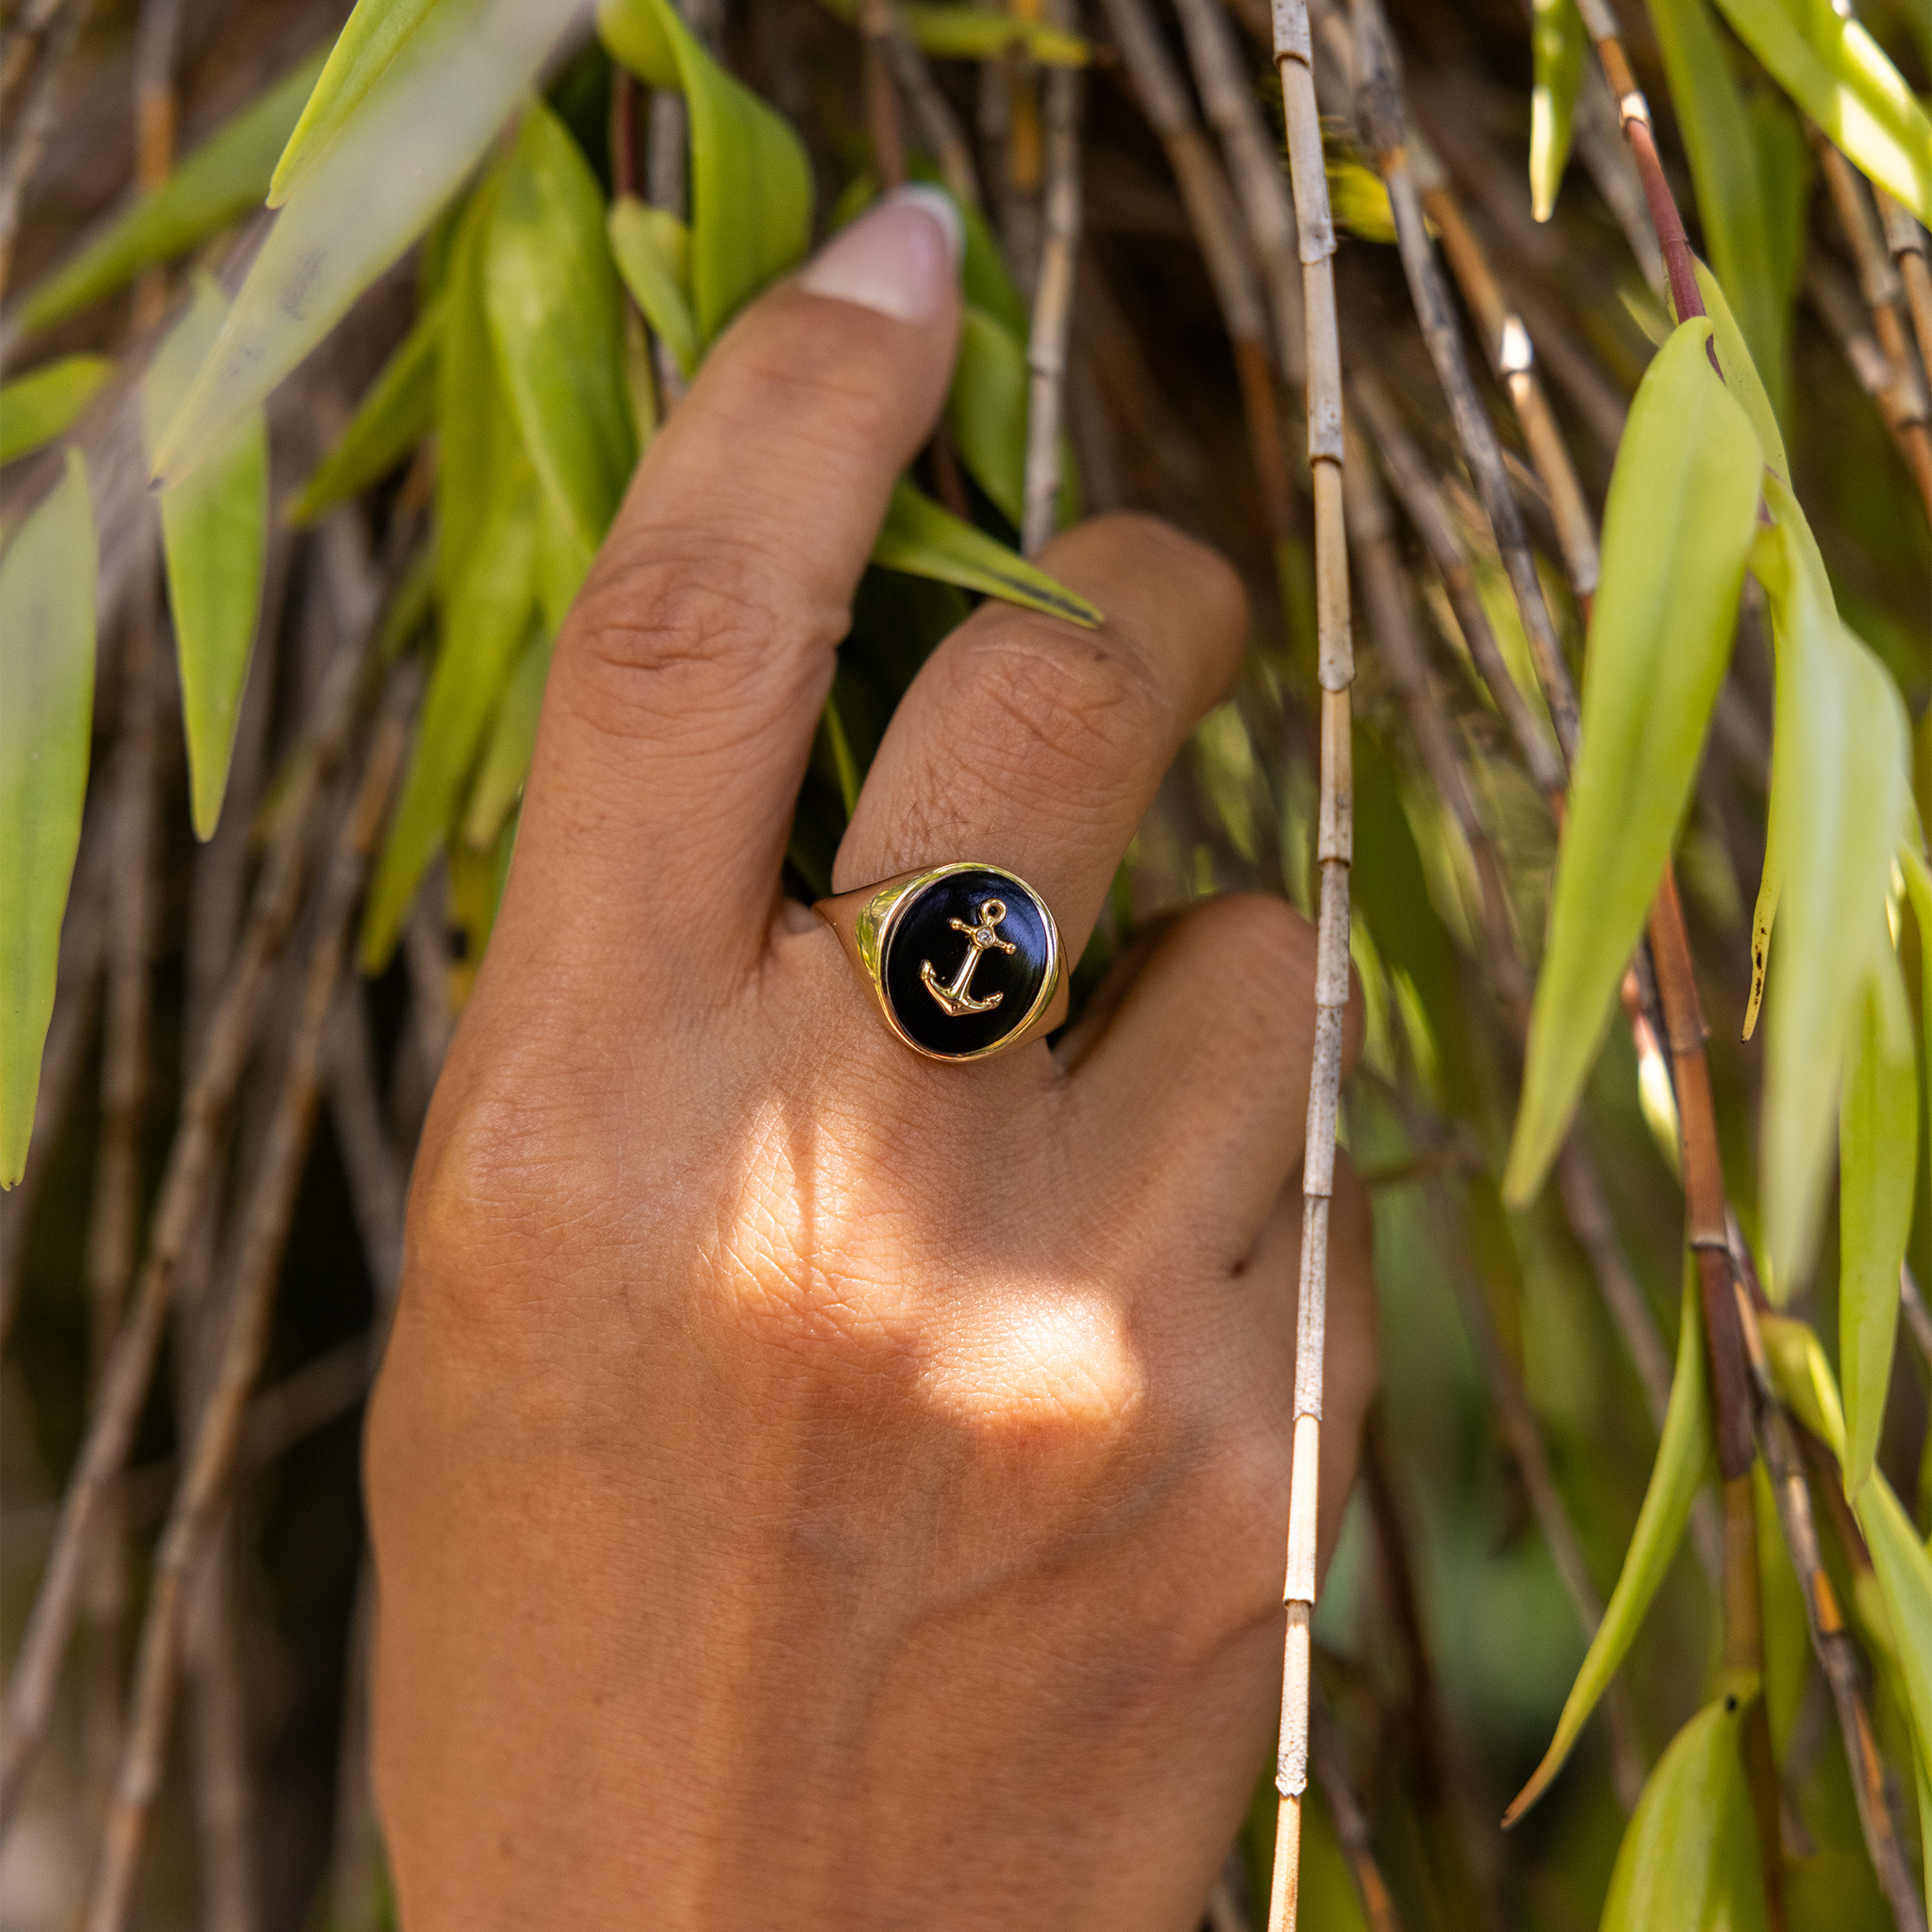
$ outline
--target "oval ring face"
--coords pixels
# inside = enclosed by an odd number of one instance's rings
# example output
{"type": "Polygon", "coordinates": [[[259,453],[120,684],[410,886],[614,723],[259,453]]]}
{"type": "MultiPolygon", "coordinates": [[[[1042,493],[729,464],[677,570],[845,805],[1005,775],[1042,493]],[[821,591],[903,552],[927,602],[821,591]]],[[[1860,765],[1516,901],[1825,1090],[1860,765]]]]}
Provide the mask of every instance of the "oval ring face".
{"type": "Polygon", "coordinates": [[[988,867],[964,867],[932,877],[907,893],[891,914],[880,964],[879,987],[888,1012],[903,1037],[927,1055],[945,1059],[972,1058],[992,1052],[1032,1022],[1050,996],[1058,972],[1058,940],[1050,913],[1030,888],[1014,875],[988,867]]]}

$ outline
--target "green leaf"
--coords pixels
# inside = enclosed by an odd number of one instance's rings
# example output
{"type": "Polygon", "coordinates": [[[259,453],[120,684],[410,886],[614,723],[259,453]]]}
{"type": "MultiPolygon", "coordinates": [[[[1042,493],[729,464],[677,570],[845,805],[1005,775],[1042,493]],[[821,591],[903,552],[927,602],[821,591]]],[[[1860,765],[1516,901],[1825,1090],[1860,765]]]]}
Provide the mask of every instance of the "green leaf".
{"type": "Polygon", "coordinates": [[[622,293],[608,244],[602,194],[578,147],[557,117],[540,102],[528,108],[496,197],[485,253],[484,297],[501,370],[525,447],[546,493],[574,532],[588,563],[609,526],[636,460],[633,417],[625,380],[622,293]]]}
{"type": "Polygon", "coordinates": [[[496,496],[449,604],[443,643],[431,679],[408,770],[369,894],[360,939],[362,970],[374,974],[385,967],[423,875],[447,839],[520,648],[530,635],[537,606],[538,488],[525,471],[522,482],[496,496]]]}
{"type": "Polygon", "coordinates": [[[925,0],[907,0],[896,8],[902,23],[924,52],[935,57],[984,60],[1018,50],[1038,65],[1081,67],[1091,59],[1091,48],[1080,37],[1008,13],[965,5],[925,4],[925,0]]]}
{"type": "Polygon", "coordinates": [[[276,164],[266,194],[269,208],[281,208],[298,182],[310,172],[439,0],[359,0],[337,40],[276,164]]]}
{"type": "Polygon", "coordinates": [[[1790,481],[1790,468],[1777,416],[1754,358],[1719,280],[1705,263],[1692,258],[1698,286],[1714,330],[1714,343],[1722,375],[1749,419],[1757,438],[1763,460],[1787,485],[1790,481]]]}
{"type": "Polygon", "coordinates": [[[512,673],[473,788],[462,828],[463,841],[479,852],[491,849],[515,808],[528,774],[553,646],[550,631],[541,628],[525,646],[512,673]]]}
{"type": "Polygon", "coordinates": [[[1514,1824],[1542,1794],[1561,1768],[1588,1719],[1626,1656],[1682,1538],[1694,1497],[1710,1463],[1713,1441],[1708,1407],[1702,1320],[1694,1265],[1687,1256],[1676,1365],[1657,1457],[1618,1581],[1561,1711],[1554,1738],[1540,1765],[1504,1815],[1505,1827],[1514,1824]]]}
{"type": "Polygon", "coordinates": [[[1386,245],[1395,244],[1397,232],[1388,190],[1378,175],[1358,161],[1331,153],[1326,162],[1326,183],[1334,220],[1348,232],[1364,241],[1386,245]]]}
{"type": "MultiPolygon", "coordinates": [[[[1928,1074],[1932,1074],[1932,871],[1909,837],[1900,842],[1897,857],[1917,926],[1920,944],[1922,1027],[1928,1074]]],[[[1927,1120],[1932,1123],[1932,1079],[1928,1079],[1927,1120]]]]}
{"type": "Polygon", "coordinates": [[[436,578],[441,600],[447,608],[463,578],[493,501],[511,487],[509,477],[528,463],[503,379],[485,304],[485,258],[501,175],[492,175],[482,183],[465,210],[453,242],[445,289],[443,339],[438,361],[436,415],[439,438],[436,498],[440,534],[436,578]]]}
{"type": "MultiPolygon", "coordinates": [[[[945,0],[906,0],[892,8],[898,22],[924,52],[936,58],[984,60],[1020,50],[1040,65],[1081,66],[1091,58],[1091,47],[1077,36],[1015,14],[972,5],[945,4],[945,0]]],[[[858,25],[858,0],[823,0],[827,11],[849,25],[858,25]]]]}
{"type": "Polygon", "coordinates": [[[653,331],[662,340],[687,379],[695,372],[699,350],[697,328],[691,304],[690,278],[691,236],[687,225],[668,211],[650,208],[634,197],[623,196],[612,205],[608,218],[610,247],[625,283],[653,331]]]}
{"type": "Polygon", "coordinates": [[[571,22],[571,10],[541,0],[450,0],[412,35],[364,99],[351,125],[321,155],[284,206],[242,285],[224,333],[169,430],[157,461],[158,481],[176,483],[325,337],[353,302],[420,236],[479,158],[571,22]]]}
{"type": "Polygon", "coordinates": [[[1702,1710],[1678,1733],[1647,1781],[1620,1846],[1600,1922],[1604,1932],[1761,1932],[1768,1923],[1757,1839],[1740,1746],[1740,1728],[1757,1687],[1742,1681],[1702,1710]]]}
{"type": "Polygon", "coordinates": [[[1532,45],[1534,68],[1529,170],[1535,218],[1543,223],[1551,217],[1571,147],[1575,108],[1590,45],[1574,0],[1533,0],[1532,45]]]}
{"type": "Polygon", "coordinates": [[[1718,278],[1729,295],[1754,359],[1776,405],[1783,399],[1789,310],[1779,297],[1756,137],[1707,0],[1647,0],[1690,169],[1707,246],[1718,278]]]}
{"type": "Polygon", "coordinates": [[[174,258],[260,204],[279,155],[324,59],[320,51],[221,125],[179,163],[163,187],[113,218],[24,298],[10,323],[24,334],[49,326],[123,287],[142,270],[174,258]]]}
{"type": "Polygon", "coordinates": [[[1523,1094],[1505,1185],[1506,1197],[1519,1207],[1533,1199],[1568,1125],[1660,878],[1693,781],[1707,720],[1727,661],[1762,475],[1757,441],[1746,414],[1711,368],[1705,352],[1712,325],[1702,318],[1678,326],[1651,363],[1632,407],[1610,484],[1604,524],[1601,582],[1594,609],[1584,682],[1581,740],[1554,882],[1548,942],[1535,994],[1523,1094]]]}
{"type": "Polygon", "coordinates": [[[70,450],[62,481],[14,532],[0,558],[0,834],[6,841],[6,861],[0,868],[0,1187],[11,1188],[23,1177],[32,1131],[42,1048],[54,1004],[60,928],[77,850],[90,758],[95,650],[96,541],[85,465],[78,452],[70,450]]]}
{"type": "Polygon", "coordinates": [[[376,376],[333,450],[315,470],[287,517],[298,526],[313,521],[325,510],[371,487],[408,456],[436,422],[437,369],[442,331],[442,308],[440,300],[425,307],[376,376]]]}
{"type": "MultiPolygon", "coordinates": [[[[269,504],[269,442],[265,411],[258,406],[242,418],[192,475],[159,496],[161,533],[181,687],[193,825],[199,839],[210,838],[219,819],[259,613],[266,561],[269,504]]],[[[218,285],[206,275],[197,278],[192,304],[157,353],[143,387],[143,418],[151,451],[226,320],[227,301],[218,285]]]]}
{"type": "Polygon", "coordinates": [[[1794,1318],[1767,1313],[1759,1318],[1768,1369],[1780,1398],[1806,1428],[1842,1459],[1845,1441],[1844,1418],[1836,1383],[1819,1340],[1807,1324],[1794,1318]]]}
{"type": "Polygon", "coordinates": [[[0,465],[13,461],[60,436],[77,420],[114,367],[112,359],[85,353],[58,358],[0,388],[0,465]]]}
{"type": "Polygon", "coordinates": [[[1892,1651],[1919,1753],[1932,1752],[1932,1560],[1915,1526],[1883,1475],[1874,1474],[1853,1498],[1857,1520],[1868,1543],[1890,1629],[1892,1651]]]}
{"type": "Polygon", "coordinates": [[[1899,1312],[1899,1279],[1912,1218],[1917,1153],[1918,1089],[1911,1015],[1899,968],[1888,942],[1880,937],[1857,999],[1847,1046],[1840,1121],[1840,1349],[1847,1441],[1843,1474],[1847,1496],[1855,1494],[1872,1474],[1889,1389],[1899,1312]]]}
{"type": "Polygon", "coordinates": [[[1010,549],[954,516],[903,479],[894,489],[882,532],[873,552],[873,562],[881,567],[959,586],[1091,628],[1105,622],[1101,611],[1010,549]]]}
{"type": "Polygon", "coordinates": [[[1932,122],[1883,50],[1857,22],[1838,16],[1830,0],[1717,0],[1729,25],[1802,109],[1855,164],[1913,211],[1921,222],[1932,225],[1932,122]]]}
{"type": "Polygon", "coordinates": [[[1781,1300],[1806,1274],[1815,1247],[1833,1123],[1830,1103],[1855,1004],[1880,928],[1893,850],[1905,824],[1909,792],[1908,732],[1901,698],[1879,661],[1839,621],[1824,566],[1794,495],[1774,475],[1765,475],[1765,501],[1773,522],[1754,542],[1751,566],[1767,592],[1777,662],[1766,884],[1780,913],[1776,955],[1768,979],[1769,1027],[1761,1122],[1764,1224],[1771,1290],[1781,1300]]]}
{"type": "Polygon", "coordinates": [[[1023,523],[1027,416],[1030,380],[1025,346],[990,315],[969,304],[964,309],[958,354],[945,408],[945,423],[960,459],[1015,529],[1023,523]]]}
{"type": "Polygon", "coordinates": [[[809,244],[812,192],[810,165],[802,142],[786,121],[725,71],[699,43],[665,0],[600,0],[599,26],[611,52],[655,86],[674,85],[661,69],[658,42],[668,47],[687,103],[691,128],[693,306],[701,345],[708,346],[742,304],[802,260],[809,244]]]}

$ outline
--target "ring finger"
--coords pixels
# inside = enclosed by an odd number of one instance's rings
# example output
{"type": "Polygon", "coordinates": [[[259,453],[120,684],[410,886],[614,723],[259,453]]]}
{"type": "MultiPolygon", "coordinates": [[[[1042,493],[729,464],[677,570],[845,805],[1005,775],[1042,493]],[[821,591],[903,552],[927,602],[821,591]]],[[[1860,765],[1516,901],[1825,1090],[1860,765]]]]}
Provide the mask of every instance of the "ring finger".
{"type": "Polygon", "coordinates": [[[1246,599],[1233,570],[1215,553],[1153,519],[1124,515],[1095,519],[1058,538],[1039,559],[1043,567],[1108,613],[1098,631],[996,603],[985,605],[932,655],[898,708],[870,772],[834,867],[834,891],[843,891],[918,867],[973,858],[1013,872],[1032,885],[1056,915],[1070,960],[1082,951],[1118,863],[1186,734],[1232,683],[1246,634],[1246,599]]]}

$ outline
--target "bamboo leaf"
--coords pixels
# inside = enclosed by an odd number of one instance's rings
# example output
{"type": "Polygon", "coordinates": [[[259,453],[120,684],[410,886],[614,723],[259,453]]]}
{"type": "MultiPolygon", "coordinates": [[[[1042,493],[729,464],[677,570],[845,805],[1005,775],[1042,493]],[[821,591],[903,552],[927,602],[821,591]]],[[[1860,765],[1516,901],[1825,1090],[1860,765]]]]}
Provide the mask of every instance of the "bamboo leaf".
{"type": "Polygon", "coordinates": [[[1688,157],[1707,248],[1775,407],[1782,405],[1787,350],[1788,313],[1779,297],[1756,137],[1707,0],[1647,0],[1688,157]]]}
{"type": "Polygon", "coordinates": [[[629,195],[614,202],[608,217],[611,250],[625,283],[653,331],[662,340],[687,379],[695,372],[699,350],[697,327],[690,294],[691,237],[687,225],[668,211],[650,208],[629,195]]]}
{"type": "Polygon", "coordinates": [[[553,646],[552,634],[541,628],[525,646],[513,670],[473,788],[462,828],[463,841],[474,849],[487,852],[494,846],[520,797],[528,774],[553,646]]]}
{"type": "Polygon", "coordinates": [[[12,461],[59,437],[77,420],[114,367],[112,359],[85,353],[58,358],[0,388],[0,466],[12,461]]]}
{"type": "Polygon", "coordinates": [[[477,160],[572,22],[575,8],[547,0],[471,0],[441,8],[409,39],[363,101],[350,127],[319,158],[279,213],[237,297],[228,323],[164,441],[156,464],[158,481],[176,483],[320,341],[359,294],[420,236],[477,160]]]}
{"type": "Polygon", "coordinates": [[[1757,438],[1764,464],[1789,485],[1790,468],[1777,416],[1750,349],[1719,280],[1703,261],[1692,258],[1698,285],[1714,330],[1714,345],[1724,380],[1745,412],[1757,438]]]}
{"type": "Polygon", "coordinates": [[[879,566],[959,586],[1091,628],[1105,622],[1101,611],[1010,549],[949,513],[905,480],[896,485],[872,560],[879,566]]]}
{"type": "Polygon", "coordinates": [[[1872,1474],[1890,1382],[1899,1310],[1899,1274],[1911,1224],[1917,1157],[1918,1091],[1911,1016],[1900,972],[1889,943],[1881,936],[1855,1004],[1840,1099],[1840,1347],[1846,1430],[1844,1478],[1847,1496],[1853,1496],[1872,1474]]]}
{"type": "MultiPolygon", "coordinates": [[[[211,836],[219,818],[260,608],[267,548],[269,447],[265,411],[258,406],[240,420],[191,477],[160,495],[162,541],[180,678],[194,829],[201,840],[211,836]]],[[[191,306],[158,350],[143,387],[143,417],[150,449],[176,408],[223,326],[229,306],[217,283],[199,276],[191,306]]]]}
{"type": "Polygon", "coordinates": [[[1767,1313],[1759,1318],[1768,1369],[1780,1398],[1807,1430],[1842,1460],[1845,1441],[1844,1418],[1837,1386],[1817,1337],[1804,1321],[1767,1313]]]}
{"type": "Polygon", "coordinates": [[[508,478],[528,463],[503,379],[485,299],[486,249],[501,175],[485,179],[465,210],[452,247],[446,285],[443,339],[438,361],[436,415],[440,446],[436,480],[439,536],[436,580],[445,608],[452,603],[495,499],[510,487],[508,478]]]}
{"type": "Polygon", "coordinates": [[[1864,172],[1927,224],[1932,225],[1932,122],[1885,53],[1859,24],[1838,14],[1830,0],[1717,0],[1729,25],[1802,109],[1864,172]]]}
{"type": "MultiPolygon", "coordinates": [[[[1920,947],[1922,1028],[1928,1075],[1932,1075],[1932,871],[1909,837],[1901,842],[1897,855],[1917,927],[1920,947]]],[[[1928,1077],[1927,1120],[1932,1124],[1932,1077],[1928,1077]]]]}
{"type": "Polygon", "coordinates": [[[492,210],[484,268],[485,304],[502,374],[526,450],[546,493],[573,531],[588,563],[610,525],[636,459],[633,418],[625,381],[622,294],[608,242],[602,194],[575,141],[546,106],[534,102],[526,111],[492,210]]]}
{"type": "MultiPolygon", "coordinates": [[[[1023,16],[974,5],[946,4],[946,0],[908,0],[893,8],[894,17],[924,52],[936,58],[984,60],[1021,52],[1039,65],[1082,66],[1091,58],[1090,45],[1077,36],[1023,16]]],[[[823,0],[827,11],[849,25],[858,25],[858,0],[823,0]]]]}
{"type": "Polygon", "coordinates": [[[1868,1542],[1890,1629],[1893,1659],[1905,1690],[1907,1710],[1919,1753],[1932,1752],[1932,1559],[1912,1521],[1882,1474],[1874,1474],[1853,1499],[1857,1520],[1868,1542]]]}
{"type": "Polygon", "coordinates": [[[14,532],[0,558],[0,835],[6,841],[6,861],[0,868],[0,1187],[11,1188],[23,1177],[32,1131],[42,1049],[54,1004],[60,928],[78,845],[90,757],[95,652],[96,540],[85,464],[78,451],[69,450],[62,481],[14,532]]]}
{"type": "Polygon", "coordinates": [[[1707,1707],[1679,1732],[1648,1779],[1621,1843],[1601,1918],[1602,1932],[1759,1932],[1769,1924],[1757,1836],[1740,1746],[1741,1722],[1757,1690],[1755,1680],[1740,1680],[1707,1707]]]}
{"type": "Polygon", "coordinates": [[[969,304],[964,309],[958,354],[945,408],[945,424],[963,464],[1014,528],[1023,523],[1029,375],[1025,346],[990,315],[969,304]]]}
{"type": "Polygon", "coordinates": [[[369,893],[360,940],[362,970],[374,974],[385,967],[423,875],[446,841],[520,648],[529,637],[537,603],[538,488],[526,471],[519,487],[505,489],[494,501],[448,606],[444,640],[426,694],[411,760],[369,893]]]}
{"type": "Polygon", "coordinates": [[[1572,143],[1574,111],[1588,55],[1588,42],[1574,0],[1533,0],[1532,47],[1534,66],[1529,167],[1535,219],[1544,223],[1551,217],[1572,143]]]}
{"type": "MultiPolygon", "coordinates": [[[[266,197],[269,208],[281,208],[300,180],[309,174],[408,40],[437,6],[440,0],[359,0],[334,44],[275,168],[266,197]]],[[[465,0],[446,0],[446,4],[462,5],[465,0]]]]}
{"type": "Polygon", "coordinates": [[[1833,1120],[1827,1098],[1835,1091],[1846,1033],[1881,922],[1892,854],[1905,824],[1908,798],[1908,733],[1899,694],[1875,657],[1840,624],[1823,562],[1796,500],[1774,475],[1765,475],[1765,501],[1773,521],[1753,544],[1752,567],[1767,592],[1777,659],[1769,845],[1766,884],[1780,913],[1776,957],[1768,982],[1770,1028],[1761,1124],[1764,1222],[1772,1291],[1782,1299],[1806,1273],[1815,1247],[1833,1120]]]}
{"type": "Polygon", "coordinates": [[[24,333],[47,327],[121,288],[143,269],[174,258],[260,204],[279,155],[324,59],[320,51],[221,125],[179,163],[163,187],[114,217],[25,297],[9,324],[24,333]]]}
{"type": "Polygon", "coordinates": [[[1687,1257],[1676,1365],[1657,1457],[1618,1582],[1563,1707],[1554,1738],[1540,1765],[1504,1815],[1504,1826],[1514,1824],[1546,1790],[1563,1765],[1586,1722],[1629,1650],[1681,1540],[1694,1497],[1710,1463],[1712,1448],[1701,1314],[1694,1267],[1687,1257]]]}
{"type": "Polygon", "coordinates": [[[1523,1094],[1506,1180],[1506,1195],[1519,1207],[1533,1198],[1567,1127],[1659,879],[1690,790],[1706,727],[1727,658],[1762,475],[1757,438],[1745,414],[1708,364],[1707,320],[1680,325],[1650,365],[1634,402],[1611,481],[1605,516],[1601,583],[1593,615],[1583,692],[1582,736],[1554,885],[1548,943],[1535,995],[1523,1094]]]}
{"type": "Polygon", "coordinates": [[[662,69],[660,44],[668,49],[688,107],[691,126],[693,308],[701,344],[708,346],[744,302],[802,260],[809,244],[812,190],[810,168],[804,147],[788,123],[729,74],[695,40],[665,0],[600,0],[599,26],[611,52],[655,86],[674,84],[662,69]]]}
{"type": "Polygon", "coordinates": [[[1334,221],[1359,240],[1392,246],[1398,238],[1388,191],[1379,175],[1358,161],[1331,154],[1327,158],[1325,175],[1334,221]]]}
{"type": "Polygon", "coordinates": [[[442,307],[439,300],[425,307],[375,379],[335,447],[313,473],[288,515],[291,524],[306,525],[338,503],[352,498],[382,478],[407,458],[436,422],[437,369],[442,328],[442,307]]]}

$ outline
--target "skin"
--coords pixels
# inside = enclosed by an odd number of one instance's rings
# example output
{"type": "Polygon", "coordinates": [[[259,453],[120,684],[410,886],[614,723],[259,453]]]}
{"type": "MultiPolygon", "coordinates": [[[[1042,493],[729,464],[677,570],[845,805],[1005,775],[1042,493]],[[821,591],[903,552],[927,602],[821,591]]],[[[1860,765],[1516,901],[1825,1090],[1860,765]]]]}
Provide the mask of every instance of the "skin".
{"type": "MultiPolygon", "coordinates": [[[[1190,1927],[1271,1751],[1279,1690],[1302,1149],[1311,1038],[1314,932],[1283,903],[1249,895],[1203,902],[1153,932],[1068,1036],[963,1068],[924,1061],[891,1037],[831,932],[778,889],[790,809],[890,485],[933,429],[948,381],[960,312],[940,227],[904,204],[871,218],[854,300],[853,246],[746,309],[652,448],[557,649],[512,874],[489,953],[436,1094],[413,1184],[403,1295],[368,1427],[367,1482],[379,1588],[375,1707],[377,1790],[405,1924],[413,1932],[548,1927],[1190,1927]]],[[[1182,740],[1235,676],[1248,618],[1226,563],[1159,523],[1111,516],[1062,536],[1041,561],[1108,612],[1097,634],[990,602],[939,649],[895,716],[838,858],[838,891],[960,855],[1013,869],[1045,895],[1077,958],[1119,859],[1182,740]]],[[[1346,1170],[1334,1205],[1321,1513],[1326,1559],[1376,1370],[1368,1207],[1346,1170]]]]}

